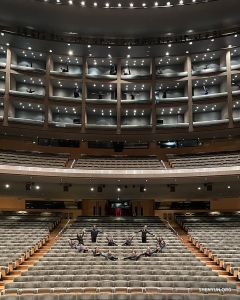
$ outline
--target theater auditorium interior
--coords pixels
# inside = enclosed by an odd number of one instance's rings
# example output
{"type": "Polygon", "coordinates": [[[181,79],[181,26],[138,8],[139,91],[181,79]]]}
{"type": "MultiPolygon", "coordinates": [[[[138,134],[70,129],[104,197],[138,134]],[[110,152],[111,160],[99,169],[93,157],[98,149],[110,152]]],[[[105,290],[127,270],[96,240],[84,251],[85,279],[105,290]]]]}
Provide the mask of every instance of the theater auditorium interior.
{"type": "Polygon", "coordinates": [[[240,0],[118,0],[0,0],[0,299],[17,300],[240,300],[240,61],[240,0]]]}

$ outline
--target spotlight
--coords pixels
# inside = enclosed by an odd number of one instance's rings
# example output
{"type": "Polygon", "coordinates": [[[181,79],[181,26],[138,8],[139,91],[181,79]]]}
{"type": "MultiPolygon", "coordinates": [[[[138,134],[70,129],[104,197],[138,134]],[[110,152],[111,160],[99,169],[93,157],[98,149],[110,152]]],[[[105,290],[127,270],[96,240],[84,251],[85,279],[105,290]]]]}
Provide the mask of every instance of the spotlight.
{"type": "Polygon", "coordinates": [[[102,186],[98,186],[98,192],[101,193],[102,191],[102,186]]]}
{"type": "Polygon", "coordinates": [[[144,186],[140,186],[140,192],[142,193],[146,191],[146,187],[145,189],[144,186]]]}
{"type": "Polygon", "coordinates": [[[121,186],[118,186],[117,191],[120,192],[121,190],[121,186]]]}
{"type": "Polygon", "coordinates": [[[210,183],[205,183],[204,185],[207,189],[207,191],[212,191],[212,184],[210,183]]]}

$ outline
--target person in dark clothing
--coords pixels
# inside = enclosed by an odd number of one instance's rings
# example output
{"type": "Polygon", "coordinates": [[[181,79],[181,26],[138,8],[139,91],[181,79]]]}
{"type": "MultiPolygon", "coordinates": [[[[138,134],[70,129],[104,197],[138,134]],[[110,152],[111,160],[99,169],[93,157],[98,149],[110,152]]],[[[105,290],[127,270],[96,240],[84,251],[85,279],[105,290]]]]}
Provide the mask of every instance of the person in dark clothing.
{"type": "Polygon", "coordinates": [[[78,252],[83,253],[87,253],[89,250],[85,248],[84,248],[82,244],[80,244],[80,246],[78,248],[78,252]]]}
{"type": "Polygon", "coordinates": [[[29,93],[34,93],[35,91],[30,88],[30,89],[25,90],[29,93]]]}
{"type": "Polygon", "coordinates": [[[149,234],[153,236],[155,236],[153,234],[148,231],[147,226],[146,224],[143,228],[143,229],[140,230],[135,233],[142,232],[142,243],[146,243],[147,241],[147,237],[146,239],[147,234],[149,234]]]}
{"type": "Polygon", "coordinates": [[[162,98],[165,98],[163,99],[167,98],[167,92],[170,90],[168,89],[164,90],[161,92],[163,93],[162,98]]]}
{"type": "Polygon", "coordinates": [[[209,93],[207,88],[204,84],[203,88],[205,96],[206,95],[209,93]]]}
{"type": "Polygon", "coordinates": [[[83,239],[85,231],[82,231],[82,233],[78,233],[76,238],[74,239],[70,239],[73,240],[77,240],[79,243],[80,244],[84,245],[84,243],[83,239]]]}
{"type": "Polygon", "coordinates": [[[126,95],[130,95],[131,99],[131,100],[135,100],[135,97],[139,95],[140,95],[140,93],[138,94],[134,93],[136,92],[133,92],[129,93],[125,93],[126,95]]]}
{"type": "Polygon", "coordinates": [[[141,254],[146,257],[151,257],[154,252],[153,250],[152,252],[149,246],[146,251],[141,254]]]}
{"type": "Polygon", "coordinates": [[[102,253],[100,252],[98,247],[96,247],[95,250],[92,250],[94,258],[95,257],[102,256],[102,253]]]}
{"type": "Polygon", "coordinates": [[[131,246],[131,244],[133,240],[133,235],[131,238],[127,237],[125,241],[122,245],[123,246],[131,246]]]}
{"type": "Polygon", "coordinates": [[[131,260],[136,261],[140,258],[142,254],[139,255],[138,256],[134,250],[131,255],[132,256],[129,256],[122,259],[125,260],[131,260]]]}
{"type": "Polygon", "coordinates": [[[73,91],[74,97],[77,98],[80,96],[79,88],[77,87],[75,87],[73,91]]]}
{"type": "Polygon", "coordinates": [[[164,74],[163,73],[163,71],[159,68],[158,67],[157,74],[158,75],[164,74]]]}
{"type": "Polygon", "coordinates": [[[106,255],[102,254],[102,256],[104,256],[106,260],[112,260],[113,261],[118,260],[118,258],[112,255],[111,251],[109,249],[106,255]]]}
{"type": "Polygon", "coordinates": [[[209,69],[209,65],[207,64],[206,63],[204,69],[209,69]]]}
{"type": "MultiPolygon", "coordinates": [[[[106,95],[102,93],[102,91],[97,92],[99,93],[91,93],[94,95],[98,95],[98,99],[103,99],[103,95],[106,95]]],[[[105,94],[108,95],[108,94],[109,93],[105,94]]]]}
{"type": "Polygon", "coordinates": [[[62,72],[69,72],[69,66],[67,61],[66,65],[67,63],[67,68],[65,69],[66,68],[61,68],[62,72]]]}
{"type": "Polygon", "coordinates": [[[110,68],[110,75],[116,75],[117,73],[117,66],[115,65],[111,65],[110,68]]]}
{"type": "Polygon", "coordinates": [[[162,251],[161,246],[160,248],[159,242],[156,246],[156,247],[153,251],[153,253],[161,253],[162,251]]]}
{"type": "Polygon", "coordinates": [[[94,225],[92,229],[86,230],[84,231],[92,233],[91,234],[91,239],[93,243],[96,243],[97,237],[100,232],[102,235],[103,231],[98,230],[96,227],[96,225],[94,225]]]}
{"type": "Polygon", "coordinates": [[[108,246],[118,246],[114,241],[113,237],[108,238],[107,236],[106,238],[108,242],[108,246]]]}

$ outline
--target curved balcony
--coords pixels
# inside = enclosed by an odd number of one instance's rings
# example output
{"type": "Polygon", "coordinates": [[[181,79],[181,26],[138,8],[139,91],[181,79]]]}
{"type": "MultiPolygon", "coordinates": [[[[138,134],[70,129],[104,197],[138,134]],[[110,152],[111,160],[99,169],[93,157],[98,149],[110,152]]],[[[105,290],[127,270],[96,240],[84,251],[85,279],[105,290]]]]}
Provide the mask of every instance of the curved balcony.
{"type": "Polygon", "coordinates": [[[6,67],[6,63],[4,63],[0,62],[0,68],[4,68],[3,69],[6,67]]]}
{"type": "Polygon", "coordinates": [[[108,80],[117,80],[117,75],[109,75],[99,74],[97,75],[93,74],[95,75],[91,74],[86,74],[86,79],[91,79],[95,80],[99,79],[108,80]]]}
{"type": "Polygon", "coordinates": [[[81,129],[82,125],[80,124],[68,123],[62,122],[58,122],[50,121],[48,124],[49,127],[62,128],[76,128],[81,129]]]}
{"type": "Polygon", "coordinates": [[[193,101],[202,101],[214,99],[227,98],[228,94],[227,92],[221,92],[223,93],[218,93],[205,95],[195,96],[192,97],[193,101]]]}
{"type": "Polygon", "coordinates": [[[117,125],[106,125],[90,124],[86,124],[85,127],[86,129],[91,130],[97,130],[116,131],[117,129],[117,125]]]}
{"type": "Polygon", "coordinates": [[[174,123],[170,124],[158,124],[156,125],[156,129],[167,129],[182,128],[189,128],[189,123],[174,123]]]}
{"type": "Polygon", "coordinates": [[[171,72],[173,73],[160,74],[156,74],[156,79],[169,78],[179,78],[186,77],[188,76],[188,72],[171,72]]]}
{"type": "Polygon", "coordinates": [[[235,64],[237,65],[231,65],[231,70],[240,70],[240,64],[235,64]]]}
{"type": "Polygon", "coordinates": [[[168,103],[168,104],[180,102],[178,103],[188,103],[188,97],[176,97],[174,98],[163,98],[156,100],[156,104],[160,104],[164,103],[164,104],[168,103]]]}
{"type": "Polygon", "coordinates": [[[55,71],[50,71],[50,75],[58,77],[72,78],[76,78],[80,79],[82,78],[82,74],[74,73],[67,72],[55,71]]]}
{"type": "Polygon", "coordinates": [[[9,93],[10,96],[15,97],[36,99],[43,100],[45,97],[45,95],[36,94],[32,93],[22,92],[10,90],[9,93]]]}
{"type": "Polygon", "coordinates": [[[216,68],[212,68],[195,71],[192,71],[192,76],[205,75],[207,75],[215,73],[224,72],[226,71],[226,67],[220,67],[216,68]]]}
{"type": "Polygon", "coordinates": [[[228,119],[225,119],[221,120],[215,120],[207,121],[197,122],[193,122],[193,127],[202,127],[216,125],[224,125],[229,123],[229,120],[228,119]]]}
{"type": "Polygon", "coordinates": [[[130,130],[137,131],[148,130],[152,130],[152,125],[121,125],[121,129],[125,131],[130,130]]]}
{"type": "Polygon", "coordinates": [[[44,121],[40,120],[27,119],[19,118],[8,117],[8,122],[18,124],[34,125],[42,126],[44,125],[44,121]]]}
{"type": "Polygon", "coordinates": [[[121,75],[121,79],[126,81],[139,80],[150,80],[152,79],[152,75],[121,75]]]}
{"type": "Polygon", "coordinates": [[[147,104],[152,104],[152,100],[150,99],[147,99],[143,100],[121,100],[121,104],[123,105],[134,104],[141,104],[139,105],[144,104],[146,105],[147,104]]]}
{"type": "Polygon", "coordinates": [[[117,104],[117,100],[111,99],[86,99],[86,104],[100,105],[113,104],[117,104]]]}
{"type": "Polygon", "coordinates": [[[0,89],[0,95],[4,95],[5,93],[5,89],[0,89]]]}
{"type": "Polygon", "coordinates": [[[80,103],[82,103],[82,99],[81,98],[69,97],[52,96],[51,96],[49,98],[51,101],[62,102],[80,103]]]}
{"type": "Polygon", "coordinates": [[[30,73],[42,74],[46,74],[46,70],[38,68],[28,67],[20,66],[11,64],[11,69],[17,71],[25,72],[30,73]]]}

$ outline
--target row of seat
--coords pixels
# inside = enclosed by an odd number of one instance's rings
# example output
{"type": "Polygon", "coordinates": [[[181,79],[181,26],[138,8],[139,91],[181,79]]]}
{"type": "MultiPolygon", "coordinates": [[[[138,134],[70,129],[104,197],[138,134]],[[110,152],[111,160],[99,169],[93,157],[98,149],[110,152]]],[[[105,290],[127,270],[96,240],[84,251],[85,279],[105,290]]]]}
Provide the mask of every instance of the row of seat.
{"type": "Polygon", "coordinates": [[[176,218],[180,224],[180,221],[184,228],[188,230],[189,238],[196,246],[210,258],[214,261],[221,267],[232,274],[232,275],[240,277],[240,249],[239,251],[240,239],[238,233],[239,233],[240,217],[238,216],[231,216],[223,217],[219,216],[205,217],[207,216],[199,217],[200,216],[192,217],[185,216],[180,216],[176,218]],[[196,221],[201,224],[201,226],[197,226],[196,221]]]}
{"type": "MultiPolygon", "coordinates": [[[[2,299],[9,300],[238,300],[240,295],[231,295],[201,294],[192,294],[188,293],[184,294],[179,291],[181,293],[175,293],[178,291],[169,289],[168,294],[161,293],[155,294],[151,293],[147,294],[120,294],[122,293],[116,294],[105,293],[87,294],[72,294],[68,293],[60,294],[56,294],[52,293],[48,294],[21,295],[7,295],[1,296],[2,299]]],[[[69,290],[66,291],[69,292],[69,290]]]]}
{"type": "Polygon", "coordinates": [[[173,168],[186,168],[207,167],[226,166],[230,166],[239,165],[240,163],[240,152],[232,152],[226,153],[222,152],[224,153],[217,153],[211,154],[203,153],[191,155],[167,155],[167,159],[169,163],[169,165],[173,168]]]}

